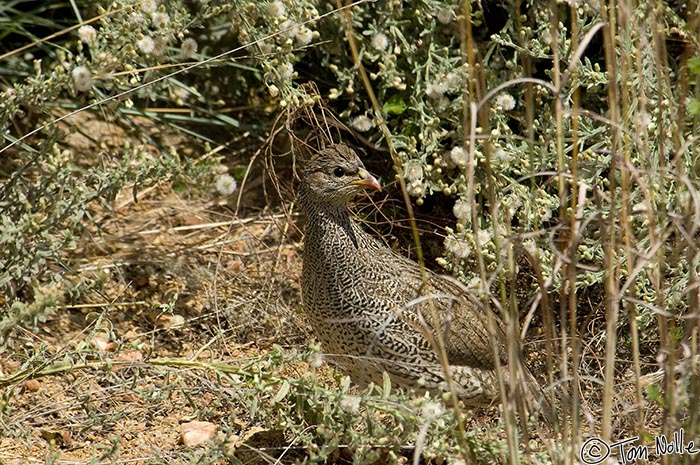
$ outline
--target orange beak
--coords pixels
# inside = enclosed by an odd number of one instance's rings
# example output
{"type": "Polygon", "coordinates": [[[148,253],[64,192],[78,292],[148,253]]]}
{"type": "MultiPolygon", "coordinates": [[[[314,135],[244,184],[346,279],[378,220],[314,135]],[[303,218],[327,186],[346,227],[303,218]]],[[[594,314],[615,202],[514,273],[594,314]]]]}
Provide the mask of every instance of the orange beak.
{"type": "Polygon", "coordinates": [[[351,182],[351,184],[367,189],[372,189],[381,192],[382,188],[377,179],[366,171],[360,168],[358,175],[360,179],[351,182]]]}

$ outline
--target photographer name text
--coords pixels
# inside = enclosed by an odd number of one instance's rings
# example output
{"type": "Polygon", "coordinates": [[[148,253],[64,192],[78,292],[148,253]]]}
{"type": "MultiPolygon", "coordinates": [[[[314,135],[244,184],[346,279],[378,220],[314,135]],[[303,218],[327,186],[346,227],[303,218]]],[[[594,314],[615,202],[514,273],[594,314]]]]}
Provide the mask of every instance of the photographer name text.
{"type": "Polygon", "coordinates": [[[638,436],[623,439],[610,443],[598,437],[593,437],[584,442],[580,451],[580,460],[587,465],[596,465],[611,457],[615,457],[622,464],[633,463],[639,460],[649,460],[650,455],[662,456],[675,454],[676,455],[695,455],[700,454],[700,441],[686,440],[684,429],[681,428],[670,437],[660,435],[655,437],[653,448],[645,445],[635,444],[640,440],[638,436]]]}

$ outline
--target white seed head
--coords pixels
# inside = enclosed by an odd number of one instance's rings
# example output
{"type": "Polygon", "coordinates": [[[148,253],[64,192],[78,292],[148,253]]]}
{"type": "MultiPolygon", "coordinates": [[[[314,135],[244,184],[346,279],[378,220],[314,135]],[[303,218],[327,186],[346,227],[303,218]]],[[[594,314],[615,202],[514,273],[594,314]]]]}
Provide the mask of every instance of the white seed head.
{"type": "Polygon", "coordinates": [[[452,235],[448,235],[445,239],[444,244],[445,248],[449,253],[453,255],[458,259],[463,259],[468,257],[471,253],[471,247],[467,241],[462,239],[457,238],[452,235]]]}
{"type": "Polygon", "coordinates": [[[296,36],[295,34],[295,39],[296,43],[300,46],[304,46],[309,45],[312,41],[314,37],[313,31],[312,31],[306,27],[302,26],[299,27],[296,36]]]}
{"type": "Polygon", "coordinates": [[[534,257],[538,256],[538,250],[537,245],[534,239],[529,238],[525,240],[524,240],[522,244],[524,249],[532,256],[534,257]]]}
{"type": "Polygon", "coordinates": [[[426,90],[426,94],[431,98],[438,98],[444,95],[448,91],[449,85],[445,75],[439,75],[434,77],[434,80],[427,85],[426,90]]]}
{"type": "Polygon", "coordinates": [[[278,65],[277,70],[277,72],[279,76],[282,80],[286,80],[292,78],[294,73],[294,68],[292,64],[287,62],[286,63],[282,63],[278,65]]]}
{"type": "Polygon", "coordinates": [[[324,358],[323,354],[319,352],[315,352],[312,357],[312,358],[310,362],[310,366],[313,368],[319,368],[324,362],[324,358]]]}
{"type": "Polygon", "coordinates": [[[496,98],[496,107],[503,110],[508,111],[514,109],[516,104],[515,98],[511,95],[506,93],[501,93],[496,98]]]}
{"type": "Polygon", "coordinates": [[[444,414],[444,407],[440,403],[434,402],[426,402],[423,406],[421,410],[421,414],[427,421],[432,421],[438,418],[444,414]]]}
{"type": "Polygon", "coordinates": [[[508,152],[502,149],[498,149],[493,153],[492,158],[495,162],[505,165],[509,164],[513,157],[512,157],[511,153],[508,152]]]}
{"type": "Polygon", "coordinates": [[[471,219],[471,206],[469,202],[465,199],[458,199],[455,203],[453,209],[453,213],[456,218],[464,223],[468,223],[471,219]]]}
{"type": "Polygon", "coordinates": [[[290,20],[286,20],[278,26],[280,32],[280,36],[285,39],[292,39],[298,34],[299,28],[297,24],[290,20]]]}
{"type": "Polygon", "coordinates": [[[373,34],[371,40],[371,44],[374,49],[378,51],[382,51],[386,50],[389,44],[389,41],[386,35],[380,32],[373,34]]]}
{"type": "Polygon", "coordinates": [[[78,66],[73,69],[71,73],[74,83],[75,89],[80,92],[86,91],[90,90],[93,84],[93,79],[91,73],[87,67],[83,66],[78,66]]]}
{"type": "Polygon", "coordinates": [[[286,14],[286,8],[283,2],[278,0],[270,3],[267,8],[268,13],[273,17],[280,17],[286,14]]]}
{"type": "Polygon", "coordinates": [[[449,72],[445,77],[445,82],[447,83],[448,89],[453,90],[454,90],[458,89],[461,85],[462,80],[459,74],[455,72],[449,72]]]}
{"type": "Polygon", "coordinates": [[[186,38],[182,43],[180,51],[180,55],[184,58],[190,58],[196,53],[198,49],[198,45],[195,39],[191,38],[186,38]]]}
{"type": "Polygon", "coordinates": [[[229,195],[233,193],[237,188],[237,181],[230,175],[226,174],[222,174],[217,177],[216,182],[216,189],[220,194],[225,195],[229,195]]]}
{"type": "Polygon", "coordinates": [[[489,231],[481,229],[477,232],[476,237],[476,241],[477,245],[482,246],[486,244],[490,241],[491,241],[492,237],[491,233],[489,231]]]}
{"type": "Polygon", "coordinates": [[[455,146],[450,153],[450,158],[454,164],[464,168],[467,165],[469,157],[469,152],[460,146],[455,146]]]}
{"type": "Polygon", "coordinates": [[[78,33],[80,39],[83,43],[90,44],[95,43],[97,39],[97,32],[94,27],[88,25],[84,25],[79,28],[78,33]]]}
{"type": "Polygon", "coordinates": [[[130,22],[132,26],[142,24],[144,21],[144,17],[142,13],[140,12],[132,12],[129,17],[129,22],[130,22]]]}
{"type": "Polygon", "coordinates": [[[346,395],[341,399],[340,404],[341,408],[345,411],[349,413],[355,413],[359,412],[360,406],[360,402],[361,400],[359,396],[346,395]]]}
{"type": "Polygon", "coordinates": [[[552,216],[552,209],[546,206],[542,206],[538,208],[538,214],[540,218],[540,221],[545,222],[546,222],[550,220],[552,216]]]}
{"type": "Polygon", "coordinates": [[[421,197],[425,194],[426,190],[426,185],[420,180],[414,180],[408,184],[407,189],[408,194],[413,197],[421,197]]]}
{"type": "Polygon", "coordinates": [[[360,132],[366,132],[370,130],[374,125],[372,121],[368,116],[364,115],[359,115],[350,120],[350,125],[360,132]]]}
{"type": "Polygon", "coordinates": [[[161,56],[165,54],[167,50],[168,42],[167,37],[163,36],[159,36],[154,39],[154,45],[153,49],[151,53],[156,56],[161,56]]]}
{"type": "Polygon", "coordinates": [[[145,13],[152,13],[156,11],[160,3],[156,0],[142,0],[141,3],[141,11],[145,13]]]}
{"type": "Polygon", "coordinates": [[[170,17],[167,13],[161,12],[154,12],[152,15],[152,23],[155,28],[160,29],[164,28],[168,26],[170,22],[170,17]]]}
{"type": "Polygon", "coordinates": [[[146,36],[141,39],[137,41],[137,46],[143,54],[152,54],[155,48],[155,43],[152,37],[146,36]]]}
{"type": "Polygon", "coordinates": [[[418,160],[409,160],[403,165],[404,171],[404,177],[408,182],[416,181],[420,181],[423,177],[423,168],[421,162],[418,160]]]}

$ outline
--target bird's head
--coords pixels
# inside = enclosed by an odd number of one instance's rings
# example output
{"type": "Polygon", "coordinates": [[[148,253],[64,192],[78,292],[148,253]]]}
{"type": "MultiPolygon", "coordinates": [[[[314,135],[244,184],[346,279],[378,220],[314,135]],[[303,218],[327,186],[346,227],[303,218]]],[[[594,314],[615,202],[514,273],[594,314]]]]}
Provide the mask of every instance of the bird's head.
{"type": "Polygon", "coordinates": [[[337,205],[342,205],[348,202],[360,191],[366,189],[381,191],[382,189],[376,178],[367,171],[355,151],[343,144],[337,144],[318,152],[311,157],[305,165],[305,169],[301,181],[301,190],[305,196],[313,196],[314,201],[337,205]]]}

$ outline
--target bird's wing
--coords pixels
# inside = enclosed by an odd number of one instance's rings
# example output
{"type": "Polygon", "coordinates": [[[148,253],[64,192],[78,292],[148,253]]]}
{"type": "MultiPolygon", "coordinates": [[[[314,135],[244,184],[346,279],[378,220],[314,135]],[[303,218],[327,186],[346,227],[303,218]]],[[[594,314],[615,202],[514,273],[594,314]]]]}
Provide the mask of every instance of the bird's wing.
{"type": "Polygon", "coordinates": [[[498,316],[492,313],[494,324],[493,332],[489,330],[488,310],[461,286],[447,278],[426,270],[425,281],[418,264],[382,245],[373,251],[372,262],[386,266],[385,277],[392,285],[378,286],[385,295],[380,297],[386,300],[396,313],[407,319],[417,329],[432,335],[437,342],[438,331],[442,338],[450,365],[468,366],[488,369],[495,369],[494,356],[494,343],[501,362],[506,360],[505,337],[502,323],[498,316]]]}
{"type": "Polygon", "coordinates": [[[442,276],[431,273],[426,294],[446,295],[452,298],[441,298],[434,301],[434,313],[427,304],[423,313],[428,313],[431,326],[435,332],[440,331],[444,342],[449,364],[458,365],[476,366],[491,369],[495,368],[494,354],[498,354],[499,360],[504,363],[507,358],[506,352],[504,326],[499,317],[472,296],[461,286],[442,276]]]}

